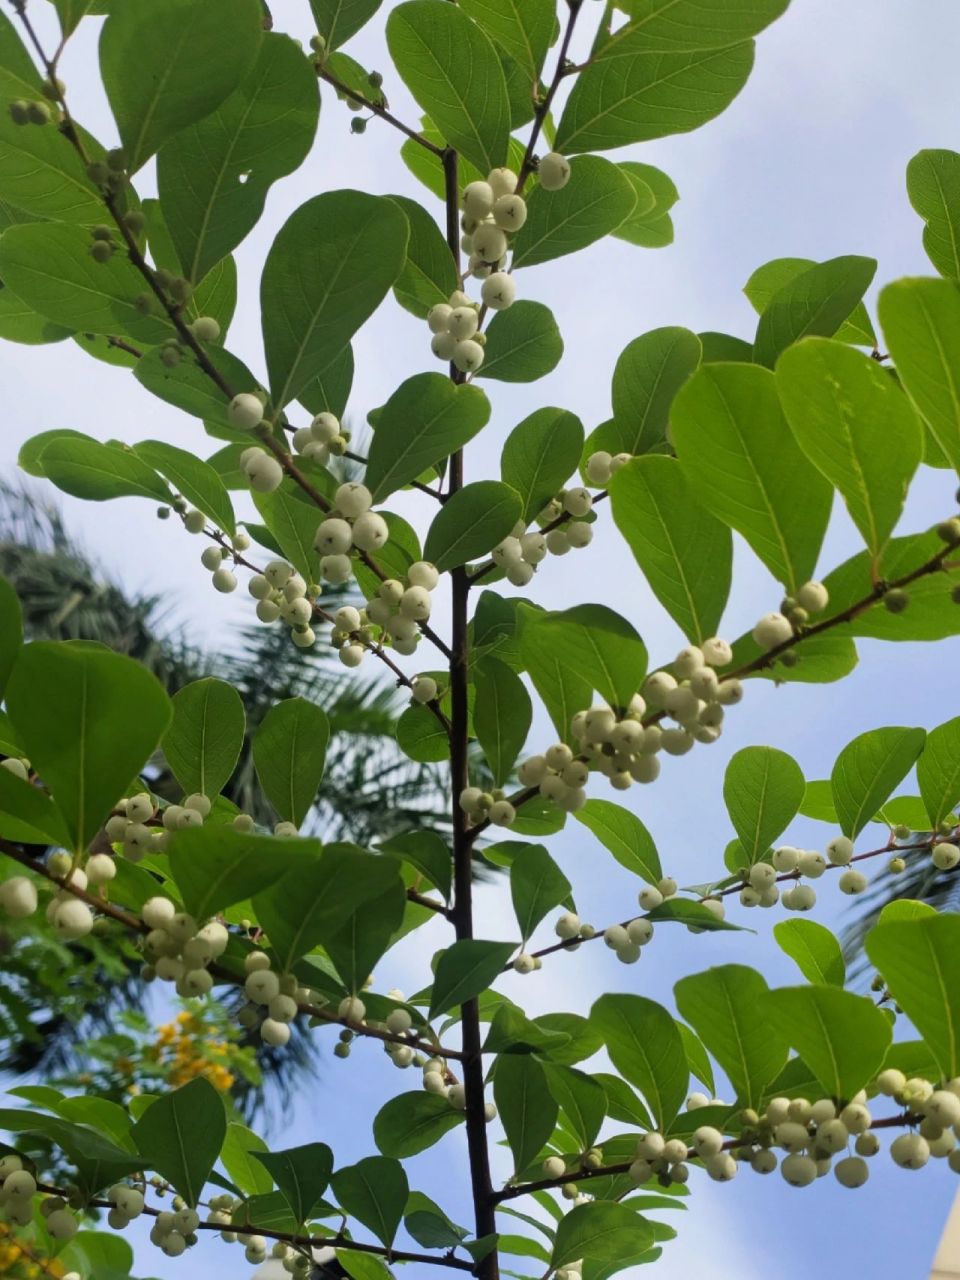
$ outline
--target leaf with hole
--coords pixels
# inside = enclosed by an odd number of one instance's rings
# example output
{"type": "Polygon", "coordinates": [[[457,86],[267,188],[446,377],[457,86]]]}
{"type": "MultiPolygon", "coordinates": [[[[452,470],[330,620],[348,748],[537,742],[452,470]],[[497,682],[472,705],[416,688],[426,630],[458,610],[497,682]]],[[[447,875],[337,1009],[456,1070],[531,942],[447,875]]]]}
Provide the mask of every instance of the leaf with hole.
{"type": "Polygon", "coordinates": [[[191,281],[201,281],[211,267],[237,247],[259,220],[272,184],[298,168],[310,150],[317,127],[319,104],[316,74],[300,46],[286,35],[269,32],[264,33],[257,58],[242,81],[212,112],[199,114],[162,145],[157,160],[158,186],[169,231],[184,275],[191,281]]]}

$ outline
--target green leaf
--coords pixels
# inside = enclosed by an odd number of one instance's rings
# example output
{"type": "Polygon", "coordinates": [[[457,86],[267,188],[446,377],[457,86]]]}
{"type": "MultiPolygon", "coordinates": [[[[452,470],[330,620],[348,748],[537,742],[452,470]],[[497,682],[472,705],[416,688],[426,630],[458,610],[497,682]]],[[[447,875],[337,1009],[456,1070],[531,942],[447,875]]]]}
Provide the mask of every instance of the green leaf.
{"type": "Polygon", "coordinates": [[[317,126],[319,103],[316,75],[302,49],[287,35],[264,33],[256,61],[238,86],[210,113],[200,113],[164,144],[157,158],[158,185],[166,220],[185,277],[196,282],[240,243],[259,221],[271,184],[300,167],[312,144],[317,126]]]}
{"type": "Polygon", "coordinates": [[[772,990],[760,996],[757,1003],[777,1034],[796,1050],[824,1088],[826,1095],[846,1102],[875,1076],[883,1061],[891,1040],[891,1023],[887,1016],[867,997],[856,995],[833,986],[818,985],[772,990]]]}
{"type": "Polygon", "coordinates": [[[357,191],[337,191],[320,194],[299,207],[284,223],[267,256],[261,281],[261,302],[264,342],[273,402],[278,409],[296,397],[335,360],[359,328],[374,312],[403,269],[408,235],[408,220],[393,201],[357,191]]]}
{"type": "Polygon", "coordinates": [[[591,831],[612,854],[619,863],[651,884],[656,885],[662,877],[659,855],[651,835],[639,818],[629,810],[613,802],[599,799],[590,799],[573,816],[591,831]]]}
{"type": "Polygon", "coordinates": [[[520,300],[505,311],[498,312],[488,326],[484,362],[475,376],[507,382],[532,382],[548,374],[556,367],[563,355],[564,344],[552,312],[540,302],[520,300]]]}
{"type": "Polygon", "coordinates": [[[661,52],[640,51],[590,64],[578,76],[559,122],[554,146],[565,154],[609,149],[696,129],[724,111],[745,84],[753,65],[753,41],[746,41],[728,48],[661,52]]]}
{"type": "MultiPolygon", "coordinates": [[[[506,485],[495,481],[477,481],[463,487],[446,501],[432,522],[424,546],[424,557],[435,564],[441,572],[462,565],[487,553],[511,532],[521,513],[521,500],[518,494],[506,485]]],[[[422,0],[408,0],[416,4],[422,0]]]]}
{"type": "Polygon", "coordinates": [[[67,37],[72,33],[83,17],[89,14],[97,15],[109,12],[110,0],[52,0],[60,18],[61,28],[63,36],[67,37]]]}
{"type": "Polygon", "coordinates": [[[842,343],[828,339],[810,338],[784,352],[777,364],[776,379],[782,405],[794,436],[807,457],[842,494],[851,517],[872,553],[877,556],[900,518],[910,481],[923,456],[923,434],[920,419],[896,382],[875,360],[842,343]]]}
{"type": "Polygon", "coordinates": [[[100,37],[100,65],[106,92],[121,136],[129,172],[136,172],[169,137],[213,112],[247,75],[258,53],[262,34],[262,9],[257,0],[206,0],[199,6],[191,0],[166,0],[160,7],[149,0],[133,0],[112,7],[100,37]],[[222,38],[229,29],[229,42],[222,38]]]}
{"type": "Polygon", "coordinates": [[[666,900],[645,914],[651,923],[666,922],[676,922],[684,924],[694,933],[737,930],[741,928],[727,920],[720,919],[700,902],[685,898],[674,897],[666,900]]]}
{"type": "Polygon", "coordinates": [[[703,348],[703,363],[731,362],[752,363],[753,357],[752,345],[744,340],[732,335],[714,331],[705,331],[698,334],[703,348]]]}
{"type": "Polygon", "coordinates": [[[0,769],[0,834],[7,839],[23,843],[50,844],[68,847],[72,844],[71,836],[56,805],[43,791],[5,769],[0,769]]]}
{"type": "MultiPolygon", "coordinates": [[[[43,1115],[36,1112],[0,1109],[0,1130],[18,1133],[39,1134],[49,1139],[65,1153],[78,1170],[80,1184],[91,1194],[118,1178],[125,1177],[142,1167],[142,1157],[130,1155],[128,1150],[118,1147],[98,1132],[53,1116],[43,1115]]],[[[224,1110],[220,1102],[221,1115],[224,1110]]]]}
{"type": "Polygon", "coordinates": [[[563,1065],[547,1062],[544,1066],[547,1084],[568,1126],[578,1139],[582,1150],[588,1150],[595,1141],[607,1113],[607,1095],[602,1083],[585,1073],[563,1065]]]}
{"type": "Polygon", "coordinates": [[[330,731],[329,720],[322,708],[302,697],[294,697],[275,704],[264,717],[253,736],[252,753],[260,785],[279,816],[300,826],[312,806],[323,774],[330,731]]]}
{"type": "Polygon", "coordinates": [[[483,31],[456,5],[436,5],[432,0],[408,0],[391,11],[386,26],[388,48],[402,79],[421,108],[427,113],[447,142],[484,173],[506,163],[510,126],[510,106],[504,74],[495,48],[483,31]]]}
{"type": "Polygon", "coordinates": [[[381,409],[370,445],[365,483],[378,503],[462,447],[482,429],[489,419],[490,405],[483,391],[471,384],[456,384],[443,374],[427,372],[415,375],[402,383],[381,409]]]}
{"type": "Polygon", "coordinates": [[[351,346],[347,345],[311,384],[298,395],[299,402],[314,415],[324,411],[332,413],[340,419],[345,412],[354,377],[354,358],[351,346]]]}
{"type": "Polygon", "coordinates": [[[43,449],[42,464],[46,478],[66,493],[92,501],[104,501],[123,496],[145,497],[165,503],[171,502],[173,496],[164,482],[146,462],[128,449],[105,445],[93,440],[65,436],[53,440],[43,449]]]}
{"type": "Polygon", "coordinates": [[[32,765],[52,793],[78,852],[85,850],[123,793],[153,753],[171,717],[170,701],[158,680],[131,658],[75,643],[39,642],[22,648],[6,689],[6,707],[32,765]]]}
{"type": "MultiPolygon", "coordinates": [[[[90,226],[102,221],[104,213],[102,198],[86,174],[86,166],[77,151],[56,127],[21,126],[15,123],[6,109],[0,117],[0,198],[18,211],[17,222],[31,221],[30,215],[90,226]]],[[[16,100],[32,100],[40,97],[41,79],[7,15],[4,11],[0,16],[0,95],[5,103],[16,100]]],[[[83,130],[78,128],[78,133],[91,158],[100,159],[104,150],[83,130]]]]}
{"type": "Polygon", "coordinates": [[[538,642],[539,628],[542,612],[522,603],[518,610],[520,658],[561,739],[572,741],[571,721],[575,713],[591,705],[593,689],[590,681],[586,679],[578,664],[571,665],[566,656],[562,657],[538,642]]]}
{"type": "Polygon", "coordinates": [[[925,734],[924,729],[892,727],[872,730],[858,736],[843,749],[837,758],[831,774],[833,797],[842,832],[852,839],[864,828],[913,766],[924,746],[925,734]]]}
{"type": "Polygon", "coordinates": [[[494,658],[486,657],[476,664],[472,675],[476,691],[476,702],[473,719],[474,730],[497,786],[504,785],[526,740],[532,720],[532,705],[530,697],[522,681],[510,667],[494,658]]]}
{"type": "Polygon", "coordinates": [[[617,58],[632,50],[696,50],[728,47],[758,34],[785,11],[790,0],[762,0],[747,7],[730,5],[729,0],[626,0],[621,6],[628,15],[627,19],[593,54],[598,61],[617,58]]]}
{"type": "Polygon", "coordinates": [[[171,871],[182,896],[185,908],[198,919],[206,919],[213,914],[239,902],[243,902],[272,884],[288,870],[305,868],[320,857],[320,843],[315,840],[299,840],[241,833],[228,826],[210,824],[204,827],[179,830],[171,841],[169,853],[171,871]]]}
{"type": "Polygon", "coordinates": [[[382,1156],[372,1156],[335,1172],[331,1180],[332,1189],[342,1210],[368,1228],[387,1248],[391,1246],[402,1218],[409,1193],[409,1187],[406,1175],[398,1159],[382,1156]]]}
{"type": "Polygon", "coordinates": [[[919,918],[879,924],[867,934],[865,948],[870,961],[879,971],[893,997],[920,1034],[936,1059],[943,1077],[949,1079],[960,1074],[960,917],[954,914],[927,914],[919,918]]]}
{"type": "Polygon", "coordinates": [[[380,852],[399,859],[413,867],[439,891],[445,900],[449,901],[452,887],[452,856],[449,849],[437,832],[429,830],[414,830],[392,836],[380,844],[380,852]]]}
{"type": "Polygon", "coordinates": [[[529,1019],[515,1006],[505,1000],[498,1008],[491,1022],[490,1029],[483,1047],[483,1053],[519,1053],[538,1052],[545,1055],[561,1051],[571,1044],[571,1036],[565,1032],[548,1030],[529,1019]]]}
{"type": "Polygon", "coordinates": [[[609,485],[614,520],[659,601],[693,644],[716,634],[729,593],[732,569],[733,547],[729,529],[701,505],[676,459],[652,455],[634,459],[616,472],[609,485]]]}
{"type": "Polygon", "coordinates": [[[807,336],[832,337],[861,301],[876,272],[877,261],[866,257],[847,256],[832,259],[814,266],[793,277],[775,293],[760,318],[755,341],[755,358],[759,363],[772,368],[780,354],[793,343],[807,336]]]}
{"type": "MultiPolygon", "coordinates": [[[[812,259],[786,257],[772,260],[759,268],[752,274],[743,291],[757,312],[762,315],[781,288],[801,274],[818,264],[812,259]]],[[[860,300],[834,334],[838,340],[856,345],[875,347],[878,339],[864,303],[860,300]]],[[[742,358],[751,361],[753,356],[751,347],[742,358]]]]}
{"type": "Polygon", "coordinates": [[[418,202],[402,196],[389,196],[406,216],[410,229],[405,265],[394,285],[394,293],[399,304],[422,320],[434,305],[447,302],[449,296],[460,286],[452,255],[443,234],[434,219],[418,202]]]}
{"type": "Polygon", "coordinates": [[[960,799],[960,716],[932,729],[926,736],[922,753],[917,763],[917,778],[921,794],[932,829],[936,828],[954,809],[960,799]]]}
{"type": "Polygon", "coordinates": [[[698,338],[688,330],[674,327],[657,329],[641,336],[628,344],[617,361],[612,386],[613,420],[600,426],[589,436],[584,449],[585,458],[599,449],[614,453],[625,452],[635,455],[651,451],[664,443],[673,402],[680,389],[697,368],[701,357],[701,346],[698,338]]]}
{"type": "Polygon", "coordinates": [[[267,1194],[272,1190],[273,1180],[266,1168],[255,1158],[268,1150],[265,1141],[246,1126],[238,1122],[233,1121],[228,1124],[220,1158],[228,1176],[245,1195],[267,1194]]]}
{"type": "Polygon", "coordinates": [[[538,185],[527,198],[528,214],[526,221],[513,240],[513,269],[545,262],[576,252],[615,231],[632,213],[638,203],[637,190],[617,165],[598,156],[580,156],[571,161],[571,175],[567,185],[559,191],[549,191],[538,185]]]}
{"type": "Polygon", "coordinates": [[[438,1015],[469,1001],[488,988],[501,971],[516,948],[516,943],[463,939],[455,942],[440,955],[432,989],[429,1015],[431,1019],[438,1015]]]}
{"type": "MultiPolygon", "coordinates": [[[[552,662],[579,674],[614,708],[625,708],[643,680],[647,666],[647,651],[642,639],[628,621],[603,605],[583,604],[561,612],[550,613],[525,609],[521,614],[521,642],[525,664],[536,684],[537,678],[536,668],[540,663],[536,647],[542,647],[544,662],[552,662]]],[[[569,720],[560,731],[565,736],[569,731],[569,720]]],[[[572,713],[589,705],[589,701],[572,709],[572,713]]]]}
{"type": "Polygon", "coordinates": [[[245,710],[239,694],[228,682],[208,677],[183,686],[173,697],[173,719],[162,741],[162,748],[173,773],[185,793],[199,792],[213,799],[220,793],[233,773],[243,744],[245,728],[245,710]]]}
{"type": "Polygon", "coordinates": [[[681,1015],[694,1029],[729,1078],[742,1106],[754,1108],[759,1104],[767,1086],[778,1074],[787,1059],[787,1041],[780,1033],[774,1033],[761,1012],[761,1003],[768,991],[766,982],[756,970],[740,965],[724,965],[681,979],[674,988],[677,1007],[681,1015]]]}
{"type": "Polygon", "coordinates": [[[674,1020],[662,1006],[642,996],[604,994],[591,1008],[590,1021],[603,1037],[613,1064],[626,1081],[638,1088],[646,1100],[658,1129],[664,1130],[679,1112],[687,1093],[689,1075],[684,1048],[674,1020]]]}
{"type": "Polygon", "coordinates": [[[422,1193],[414,1191],[410,1193],[404,1214],[404,1224],[408,1232],[416,1242],[425,1248],[446,1248],[457,1247],[469,1233],[451,1221],[441,1208],[433,1201],[422,1193]]]}
{"type": "Polygon", "coordinates": [[[333,1153],[326,1144],[316,1142],[276,1152],[254,1152],[255,1157],[270,1173],[280,1192],[285,1199],[298,1225],[306,1222],[321,1199],[329,1180],[333,1165],[333,1153]]]}
{"type": "Polygon", "coordinates": [[[135,300],[147,291],[144,280],[125,252],[117,251],[106,263],[98,263],[90,256],[90,233],[83,227],[50,222],[38,222],[10,227],[0,239],[0,273],[5,285],[35,312],[64,327],[86,333],[124,335],[145,343],[159,343],[175,334],[167,318],[139,312],[135,300]]]}
{"type": "Polygon", "coordinates": [[[1,699],[23,643],[23,628],[21,607],[16,593],[12,585],[4,578],[0,576],[0,697],[1,699]]]}
{"type": "Polygon", "coordinates": [[[188,452],[164,442],[147,440],[134,445],[134,452],[167,478],[182,496],[204,513],[221,529],[232,536],[236,531],[233,511],[228,492],[216,471],[207,463],[188,452]]]}
{"type": "Polygon", "coordinates": [[[515,61],[530,81],[536,82],[554,35],[556,18],[553,0],[462,0],[461,6],[466,14],[477,22],[496,44],[515,61]]]}
{"type": "Polygon", "coordinates": [[[705,1085],[711,1095],[716,1095],[716,1086],[713,1068],[704,1044],[696,1034],[684,1023],[677,1021],[677,1027],[682,1039],[688,1064],[692,1075],[705,1085]]]}
{"type": "Polygon", "coordinates": [[[846,968],[840,944],[834,934],[824,926],[812,920],[800,919],[786,919],[774,925],[774,936],[781,949],[795,961],[803,976],[813,984],[824,984],[842,988],[845,982],[846,968]]]}
{"type": "Polygon", "coordinates": [[[401,1093],[388,1101],[377,1114],[373,1123],[374,1140],[382,1154],[399,1159],[405,1159],[422,1151],[435,1144],[444,1134],[464,1122],[464,1113],[453,1108],[446,1098],[420,1091],[401,1093]]]}
{"type": "Polygon", "coordinates": [[[558,1114],[558,1105],[548,1088],[544,1067],[531,1055],[506,1054],[496,1059],[493,1082],[495,1101],[514,1160],[515,1170],[519,1173],[532,1163],[552,1135],[558,1114]]]}
{"type": "Polygon", "coordinates": [[[799,811],[805,792],[805,780],[801,769],[790,755],[770,747],[746,747],[735,753],[726,769],[723,791],[725,802],[748,865],[752,865],[762,859],[773,842],[786,828],[799,811]]]}
{"type": "Polygon", "coordinates": [[[422,763],[434,763],[449,760],[450,746],[448,734],[436,716],[425,706],[412,704],[401,713],[396,726],[396,739],[401,749],[410,759],[422,763]]]}
{"type": "Polygon", "coordinates": [[[666,174],[653,166],[636,162],[621,162],[620,167],[637,192],[637,204],[633,212],[612,234],[616,237],[639,247],[654,248],[664,247],[673,242],[673,224],[668,212],[679,198],[675,184],[666,174]]]}
{"type": "Polygon", "coordinates": [[[360,990],[402,922],[406,900],[405,887],[395,860],[374,855],[347,845],[327,845],[321,858],[304,867],[297,867],[278,880],[275,875],[253,902],[257,918],[265,929],[282,970],[290,970],[297,960],[319,945],[324,948],[344,984],[353,992],[360,990]]]}
{"type": "Polygon", "coordinates": [[[309,0],[317,30],[324,39],[328,50],[334,50],[343,44],[353,35],[374,15],[381,4],[381,0],[309,0]]]}
{"type": "Polygon", "coordinates": [[[510,432],[504,445],[501,460],[501,479],[522,497],[522,519],[528,524],[552,497],[557,494],[578,466],[583,446],[583,428],[579,419],[571,412],[555,408],[543,408],[529,415],[510,432]]]}
{"type": "Polygon", "coordinates": [[[952,150],[922,150],[910,160],[906,172],[907,192],[912,206],[924,221],[923,244],[929,258],[940,274],[949,279],[960,280],[960,156],[952,150]]]}
{"type": "Polygon", "coordinates": [[[532,843],[513,862],[510,869],[510,886],[513,905],[520,930],[522,943],[526,943],[548,912],[569,900],[572,890],[570,884],[544,846],[532,843]]]}
{"type": "MultiPolygon", "coordinates": [[[[182,359],[170,368],[163,362],[161,347],[154,347],[138,359],[133,371],[138,382],[159,399],[203,421],[209,433],[234,440],[242,439],[245,447],[249,444],[231,424],[228,414],[230,399],[211,377],[192,359],[182,359]]],[[[227,350],[206,344],[206,356],[230,388],[237,387],[252,391],[257,387],[257,380],[244,363],[227,350]]],[[[244,488],[249,487],[244,478],[244,488]]]]}
{"type": "Polygon", "coordinates": [[[62,341],[71,335],[71,330],[62,326],[56,325],[39,315],[18,298],[11,290],[0,283],[0,338],[27,345],[40,345],[62,341]]]}
{"type": "Polygon", "coordinates": [[[558,1224],[555,1243],[551,1259],[551,1269],[558,1269],[578,1259],[626,1265],[652,1247],[655,1239],[653,1227],[634,1210],[615,1201],[598,1201],[577,1206],[564,1216],[558,1224]]]}
{"type": "Polygon", "coordinates": [[[309,583],[319,579],[319,555],[313,546],[317,528],[323,518],[323,513],[311,502],[302,500],[292,482],[284,482],[279,488],[268,493],[253,493],[254,502],[265,523],[285,556],[309,583]]]}
{"type": "MultiPolygon", "coordinates": [[[[960,471],[960,291],[954,281],[927,279],[903,279],[885,287],[879,297],[878,310],[887,346],[896,364],[897,375],[926,423],[933,438],[953,467],[960,471]]],[[[3,263],[3,242],[0,242],[0,271],[3,263]]]]}
{"type": "Polygon", "coordinates": [[[213,1086],[201,1076],[182,1087],[159,1096],[132,1128],[133,1138],[148,1167],[170,1182],[191,1207],[196,1205],[221,1150],[226,1133],[227,1121],[222,1099],[213,1086]]]}
{"type": "Polygon", "coordinates": [[[742,535],[774,576],[791,592],[811,578],[829,518],[833,489],[801,452],[785,421],[778,400],[774,375],[760,367],[736,364],[710,364],[702,367],[678,394],[672,410],[671,431],[682,469],[698,496],[712,513],[742,535]]]}

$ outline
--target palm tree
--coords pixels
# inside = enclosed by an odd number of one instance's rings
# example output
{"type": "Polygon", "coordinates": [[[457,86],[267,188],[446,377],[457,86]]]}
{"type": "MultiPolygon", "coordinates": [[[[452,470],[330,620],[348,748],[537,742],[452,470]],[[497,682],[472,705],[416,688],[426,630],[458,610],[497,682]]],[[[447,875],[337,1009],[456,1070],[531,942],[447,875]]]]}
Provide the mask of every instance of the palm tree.
{"type": "MultiPolygon", "coordinates": [[[[322,641],[309,653],[294,647],[283,630],[264,627],[242,631],[236,653],[210,653],[189,642],[159,595],[129,595],[97,566],[69,533],[58,509],[29,490],[0,483],[0,572],[19,594],[28,639],[93,639],[140,661],[173,693],[196,678],[212,675],[229,680],[239,690],[247,711],[247,738],[226,794],[243,810],[268,827],[274,820],[256,783],[249,736],[272,703],[297,693],[324,706],[331,723],[331,744],[311,823],[322,837],[365,844],[414,827],[445,830],[442,777],[436,765],[412,762],[397,747],[395,729],[404,701],[383,681],[347,679],[322,641]]],[[[139,1007],[144,993],[137,953],[130,943],[89,939],[87,965],[66,964],[63,945],[28,922],[0,926],[0,1070],[20,1075],[39,1071],[62,1074],[80,1069],[83,1042],[109,1029],[121,1009],[139,1007]]],[[[263,1076],[282,1105],[302,1073],[316,1070],[317,1058],[309,1037],[301,1035],[281,1054],[257,1043],[263,1076]]],[[[161,757],[151,767],[151,787],[172,800],[180,793],[161,757]]],[[[234,1100],[249,1115],[265,1102],[262,1091],[242,1085],[234,1100]]],[[[327,604],[345,603],[345,589],[336,589],[327,604]]],[[[229,993],[225,1002],[243,1003],[241,993],[229,993]]]]}

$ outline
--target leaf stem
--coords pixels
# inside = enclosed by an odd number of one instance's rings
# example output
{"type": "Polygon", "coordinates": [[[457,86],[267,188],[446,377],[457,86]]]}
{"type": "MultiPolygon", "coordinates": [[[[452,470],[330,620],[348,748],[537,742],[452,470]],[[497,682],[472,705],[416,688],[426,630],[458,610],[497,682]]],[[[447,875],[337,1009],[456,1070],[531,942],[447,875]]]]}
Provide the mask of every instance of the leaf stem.
{"type": "Polygon", "coordinates": [[[384,107],[364,95],[357,92],[326,70],[322,63],[316,62],[315,68],[318,78],[331,85],[335,90],[360,103],[378,117],[390,124],[412,140],[433,154],[439,157],[443,155],[443,149],[430,141],[420,133],[408,126],[384,107]]]}

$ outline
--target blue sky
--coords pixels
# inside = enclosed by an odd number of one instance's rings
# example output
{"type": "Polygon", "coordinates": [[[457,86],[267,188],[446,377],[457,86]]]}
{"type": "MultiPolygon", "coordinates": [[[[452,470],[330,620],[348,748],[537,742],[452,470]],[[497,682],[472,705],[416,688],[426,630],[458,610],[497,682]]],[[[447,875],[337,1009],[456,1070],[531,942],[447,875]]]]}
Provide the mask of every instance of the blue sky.
{"type": "MultiPolygon", "coordinates": [[[[956,60],[960,13],[952,0],[795,0],[786,16],[759,39],[756,68],[746,88],[726,114],[696,133],[619,152],[664,167],[680,189],[674,246],[652,253],[609,239],[579,255],[525,271],[520,290],[554,308],[568,351],[554,375],[525,389],[489,383],[494,425],[468,451],[467,478],[498,474],[499,443],[516,422],[544,403],[572,408],[590,429],[608,416],[610,376],[618,353],[637,335],[665,323],[751,336],[755,316],[740,290],[754,268],[774,257],[863,253],[879,258],[878,283],[906,274],[933,274],[921,248],[921,225],[906,199],[903,175],[908,159],[921,147],[960,147],[956,60]]],[[[855,1269],[889,1280],[926,1277],[954,1186],[944,1165],[906,1174],[881,1157],[865,1190],[843,1192],[831,1178],[802,1192],[748,1174],[723,1187],[698,1177],[680,1235],[655,1272],[664,1280],[696,1275],[713,1280],[802,1280],[814,1264],[823,1280],[839,1280],[855,1269]]],[[[959,643],[954,640],[935,647],[860,644],[861,665],[842,685],[783,687],[754,681],[718,745],[666,763],[659,785],[617,797],[640,813],[657,840],[665,868],[685,883],[707,880],[719,867],[731,830],[721,799],[722,771],[731,754],[744,745],[770,743],[792,752],[810,778],[824,776],[841,747],[863,729],[889,723],[934,725],[954,714],[959,643]]],[[[133,440],[155,435],[207,454],[216,448],[193,423],[148,395],[125,373],[97,364],[67,342],[55,349],[0,346],[0,371],[7,404],[0,462],[8,474],[21,441],[41,430],[63,426],[133,440]]],[[[175,615],[209,643],[229,643],[231,623],[251,617],[247,596],[215,596],[199,563],[198,542],[132,499],[95,507],[63,497],[62,507],[85,543],[129,588],[162,591],[175,615]]],[[[776,984],[797,977],[770,937],[776,911],[748,918],[758,934],[688,936],[662,929],[639,965],[625,970],[599,944],[549,961],[539,975],[506,983],[508,992],[534,1010],[586,1010],[600,989],[635,990],[669,1003],[672,983],[685,973],[732,960],[756,965],[776,984]]],[[[290,211],[317,191],[345,186],[422,196],[397,156],[395,134],[374,123],[362,139],[349,135],[349,115],[326,93],[317,145],[303,170],[273,189],[261,229],[238,252],[242,295],[229,346],[262,370],[257,288],[264,250],[290,211]]],[[[329,1058],[320,1081],[269,1136],[280,1147],[318,1136],[333,1146],[341,1163],[372,1152],[369,1120],[389,1094],[403,1084],[375,1046],[359,1046],[347,1065],[329,1058]]],[[[545,565],[535,580],[537,600],[554,609],[590,599],[610,602],[636,622],[656,660],[667,660],[683,640],[655,602],[604,514],[591,549],[545,565]]],[[[348,416],[357,424],[411,373],[431,367],[425,326],[389,305],[356,340],[358,374],[348,416]]],[[[582,915],[602,926],[631,912],[636,887],[581,827],[573,825],[550,846],[574,882],[582,915]]],[[[733,637],[780,601],[777,586],[746,549],[738,545],[736,583],[722,630],[733,637]]],[[[465,1186],[465,1146],[455,1134],[410,1165],[411,1185],[443,1194],[453,1216],[469,1222],[468,1206],[447,1188],[465,1186]]],[[[77,113],[108,142],[114,135],[90,72],[97,23],[86,22],[63,66],[77,113]]],[[[920,529],[949,508],[954,483],[942,473],[921,472],[901,529],[920,529]]],[[[445,941],[438,929],[403,947],[378,976],[378,986],[420,987],[429,950],[445,941]]],[[[238,1253],[210,1240],[175,1266],[187,1280],[233,1276],[244,1265],[238,1253]]],[[[478,891],[479,935],[504,937],[505,887],[496,883],[478,891]]],[[[825,572],[858,546],[848,519],[840,513],[832,525],[819,571],[825,572]]],[[[306,0],[276,4],[280,25],[306,40],[311,31],[306,0]]],[[[385,68],[380,22],[350,50],[368,66],[385,68]]],[[[141,1240],[137,1248],[140,1274],[170,1274],[167,1261],[141,1240]]],[[[817,919],[842,923],[840,896],[826,885],[817,919]]],[[[822,844],[833,832],[821,825],[797,823],[796,841],[822,844]]],[[[401,86],[386,80],[392,106],[406,119],[416,115],[401,86]]],[[[545,744],[549,730],[541,717],[530,740],[545,744]]],[[[424,526],[414,502],[402,508],[424,526]]],[[[601,7],[588,3],[585,26],[601,7]]],[[[510,1171],[498,1152],[497,1173],[510,1171]]]]}

